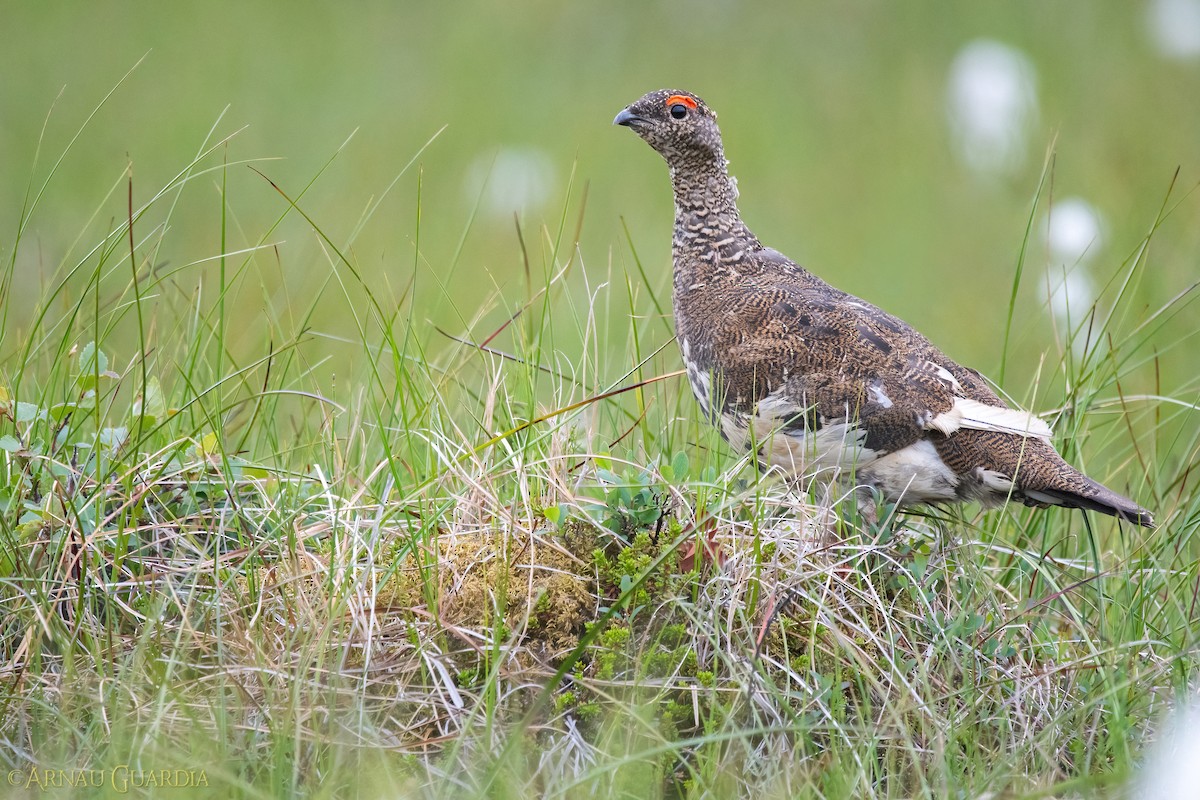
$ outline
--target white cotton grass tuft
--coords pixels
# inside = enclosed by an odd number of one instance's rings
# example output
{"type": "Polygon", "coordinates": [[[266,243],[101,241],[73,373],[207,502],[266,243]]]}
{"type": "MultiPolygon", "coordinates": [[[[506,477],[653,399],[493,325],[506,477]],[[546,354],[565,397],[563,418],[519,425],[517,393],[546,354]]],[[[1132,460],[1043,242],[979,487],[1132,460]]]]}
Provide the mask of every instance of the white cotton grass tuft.
{"type": "Polygon", "coordinates": [[[1161,54],[1170,58],[1185,60],[1200,58],[1200,0],[1153,0],[1145,5],[1146,23],[1150,37],[1157,49],[1161,54]]]}
{"type": "Polygon", "coordinates": [[[1193,703],[1176,710],[1167,724],[1161,737],[1150,750],[1129,794],[1131,800],[1195,800],[1200,797],[1200,705],[1193,703]]]}
{"type": "Polygon", "coordinates": [[[1026,162],[1028,135],[1039,114],[1036,90],[1036,71],[1030,59],[1018,49],[994,40],[980,39],[971,42],[961,49],[951,65],[947,97],[947,115],[956,150],[963,162],[975,172],[986,175],[1011,174],[1026,162]]]}
{"type": "Polygon", "coordinates": [[[513,214],[521,214],[535,212],[543,208],[550,198],[552,187],[556,186],[556,171],[550,157],[542,150],[530,147],[506,147],[494,153],[482,154],[475,159],[467,171],[464,181],[464,193],[471,204],[479,199],[481,213],[492,218],[511,218],[513,214]]]}
{"type": "Polygon", "coordinates": [[[1086,345],[1085,336],[1077,335],[1080,324],[1091,310],[1097,298],[1097,291],[1090,270],[1090,264],[1102,245],[1104,224],[1101,215],[1091,204],[1079,197],[1069,197],[1054,204],[1049,213],[1045,229],[1048,262],[1046,276],[1049,309],[1056,323],[1071,342],[1072,348],[1079,354],[1086,345]]]}
{"type": "Polygon", "coordinates": [[[1103,241],[1103,221],[1099,213],[1090,203],[1079,197],[1069,197],[1055,203],[1050,213],[1046,230],[1047,243],[1052,260],[1072,264],[1091,260],[1103,241]]]}

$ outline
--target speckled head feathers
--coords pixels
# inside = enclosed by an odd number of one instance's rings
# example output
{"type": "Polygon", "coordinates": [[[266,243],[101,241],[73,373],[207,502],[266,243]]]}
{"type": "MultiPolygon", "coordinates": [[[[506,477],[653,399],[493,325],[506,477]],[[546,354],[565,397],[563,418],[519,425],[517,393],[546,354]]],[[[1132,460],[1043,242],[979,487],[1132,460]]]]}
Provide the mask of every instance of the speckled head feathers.
{"type": "Polygon", "coordinates": [[[694,93],[676,89],[664,89],[648,93],[621,111],[614,120],[615,124],[629,127],[665,158],[672,167],[693,163],[710,162],[724,166],[724,161],[720,133],[716,123],[716,114],[694,93]]]}

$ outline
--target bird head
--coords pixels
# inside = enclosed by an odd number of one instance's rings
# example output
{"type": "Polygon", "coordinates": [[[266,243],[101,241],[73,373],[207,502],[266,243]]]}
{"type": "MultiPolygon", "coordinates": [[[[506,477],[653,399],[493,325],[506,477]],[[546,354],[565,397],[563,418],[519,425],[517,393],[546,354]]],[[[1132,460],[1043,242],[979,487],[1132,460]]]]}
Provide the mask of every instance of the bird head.
{"type": "Polygon", "coordinates": [[[614,120],[614,124],[629,127],[663,157],[671,167],[701,166],[708,161],[723,169],[725,164],[716,116],[699,97],[686,91],[665,89],[648,93],[621,111],[614,120]]]}

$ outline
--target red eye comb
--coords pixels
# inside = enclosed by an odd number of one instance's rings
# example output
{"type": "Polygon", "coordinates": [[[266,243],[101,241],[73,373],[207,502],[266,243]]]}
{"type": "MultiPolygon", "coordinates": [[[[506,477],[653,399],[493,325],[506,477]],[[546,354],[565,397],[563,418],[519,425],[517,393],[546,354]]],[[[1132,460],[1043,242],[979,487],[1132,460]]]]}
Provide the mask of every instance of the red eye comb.
{"type": "Polygon", "coordinates": [[[697,102],[692,98],[684,95],[670,95],[666,101],[666,106],[669,107],[676,104],[681,104],[691,109],[696,109],[698,106],[697,102]]]}

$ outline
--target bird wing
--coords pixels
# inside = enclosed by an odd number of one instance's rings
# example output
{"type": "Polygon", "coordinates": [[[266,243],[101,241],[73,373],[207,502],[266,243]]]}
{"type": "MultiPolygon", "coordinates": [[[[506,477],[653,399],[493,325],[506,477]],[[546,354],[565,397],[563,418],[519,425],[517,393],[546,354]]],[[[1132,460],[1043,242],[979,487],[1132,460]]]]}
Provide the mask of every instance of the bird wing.
{"type": "Polygon", "coordinates": [[[1029,413],[1008,407],[977,374],[954,363],[909,325],[869,303],[835,289],[816,279],[798,281],[789,273],[772,280],[770,273],[730,294],[716,320],[709,316],[706,321],[713,338],[714,352],[723,354],[720,370],[724,385],[726,409],[784,432],[815,431],[828,425],[851,424],[862,438],[853,444],[877,457],[912,444],[934,432],[949,436],[964,428],[1046,438],[1051,434],[1046,423],[1029,413]]]}

